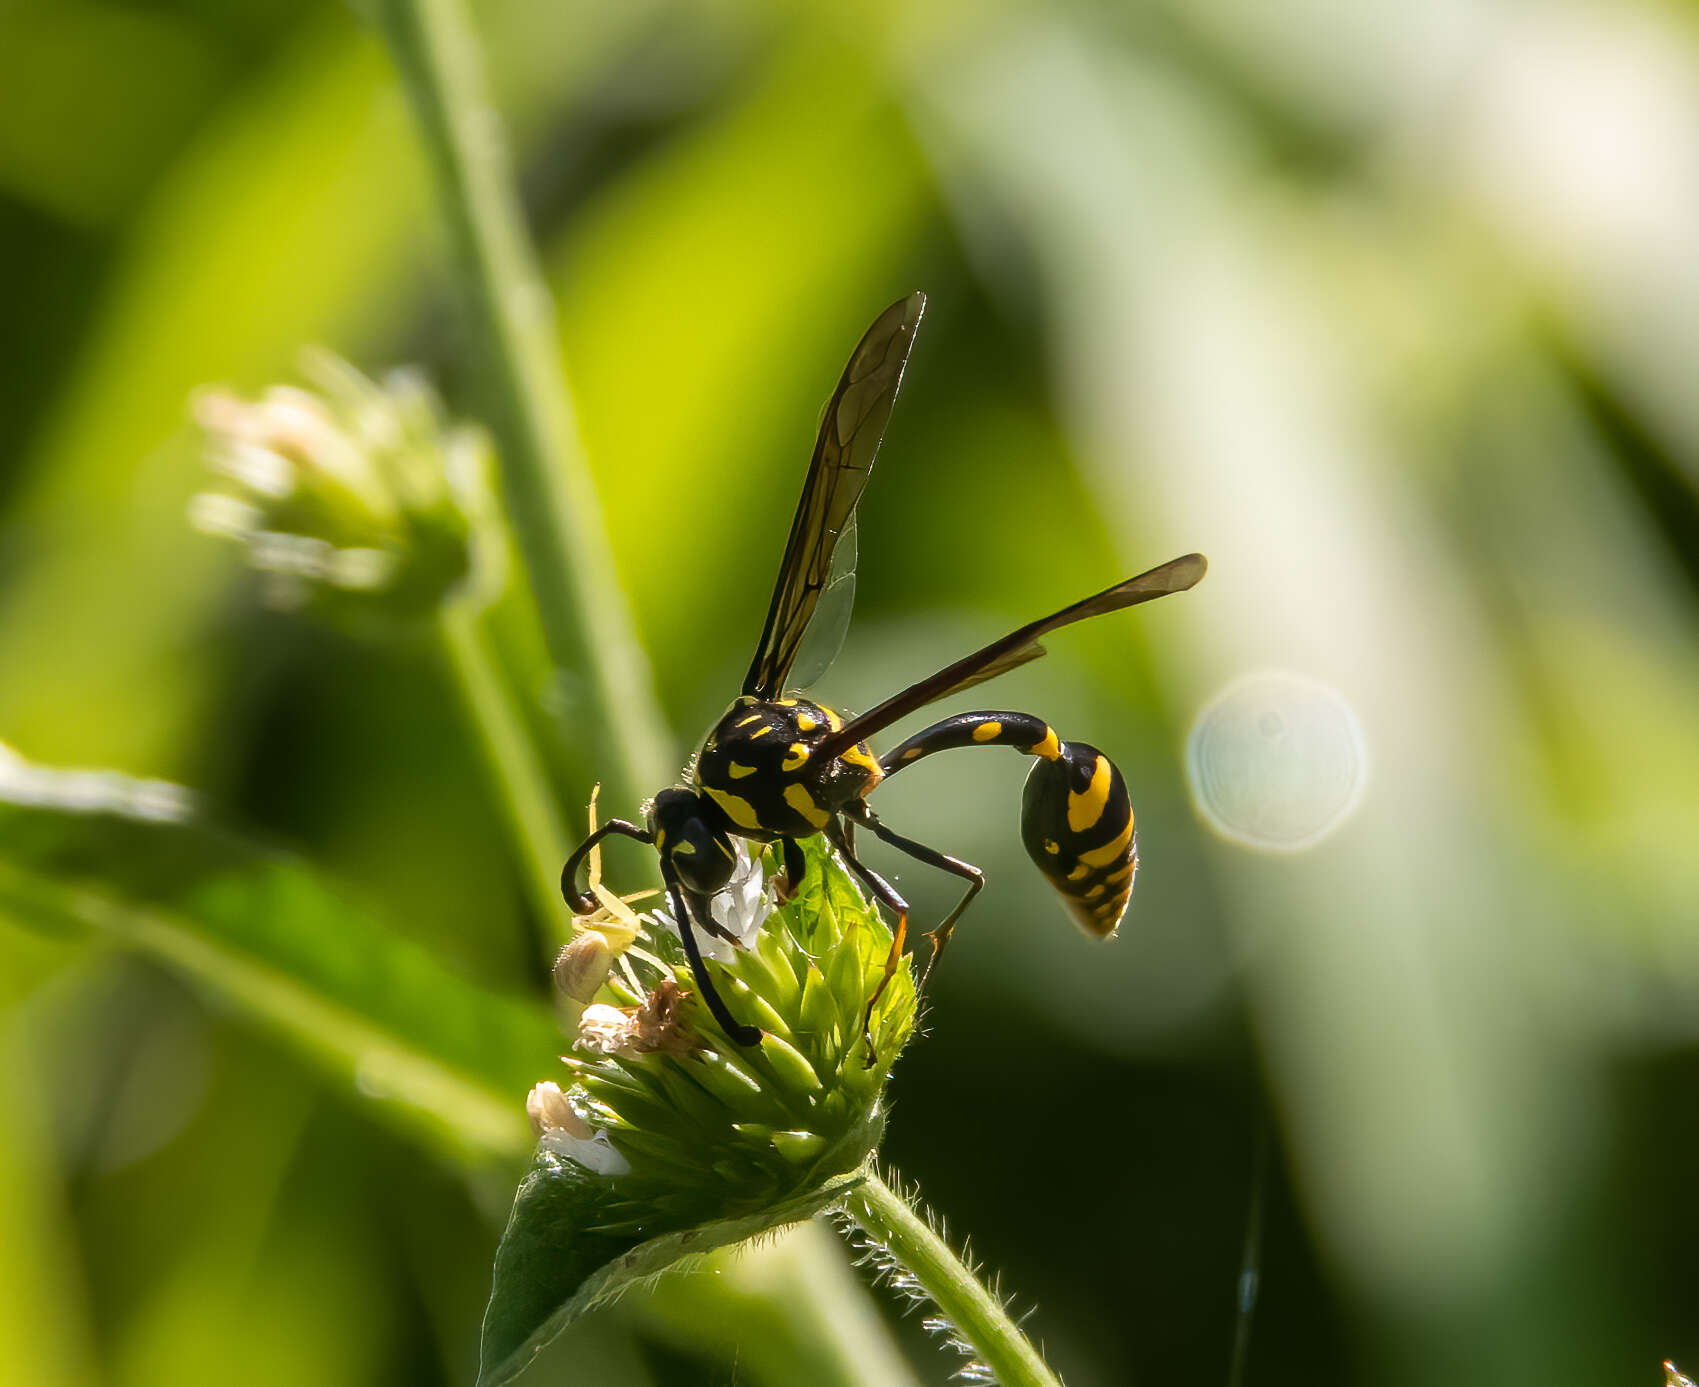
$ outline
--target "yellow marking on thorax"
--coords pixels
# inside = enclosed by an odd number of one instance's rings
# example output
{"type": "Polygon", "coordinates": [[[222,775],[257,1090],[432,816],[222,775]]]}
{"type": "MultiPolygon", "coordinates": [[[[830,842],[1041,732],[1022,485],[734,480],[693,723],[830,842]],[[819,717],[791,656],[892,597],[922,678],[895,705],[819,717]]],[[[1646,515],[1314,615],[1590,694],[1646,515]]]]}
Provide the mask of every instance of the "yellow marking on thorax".
{"type": "Polygon", "coordinates": [[[1001,723],[997,721],[990,721],[981,724],[974,728],[972,734],[974,741],[983,743],[991,741],[1001,735],[1003,729],[1001,723]]]}
{"type": "Polygon", "coordinates": [[[1124,855],[1132,839],[1134,827],[1131,815],[1129,821],[1122,831],[1115,839],[1101,847],[1081,852],[1078,860],[1093,867],[1104,867],[1116,862],[1124,855]]]}
{"type": "Polygon", "coordinates": [[[788,755],[781,763],[780,769],[787,772],[795,771],[805,764],[809,758],[809,749],[802,742],[793,742],[790,746],[788,755]]]}
{"type": "Polygon", "coordinates": [[[768,734],[773,730],[770,725],[764,726],[749,734],[749,739],[753,740],[768,734]]]}
{"type": "Polygon", "coordinates": [[[729,841],[722,837],[714,840],[719,850],[729,859],[735,861],[736,859],[736,853],[729,841]]]}
{"type": "Polygon", "coordinates": [[[797,727],[801,732],[808,733],[817,730],[820,725],[819,721],[807,713],[797,714],[795,719],[797,727]]]}
{"type": "Polygon", "coordinates": [[[882,773],[882,769],[877,761],[866,748],[864,744],[856,744],[842,753],[840,759],[851,764],[862,766],[869,771],[876,774],[882,773]]]}
{"type": "Polygon", "coordinates": [[[1081,833],[1100,819],[1106,807],[1111,785],[1111,768],[1107,758],[1098,755],[1091,783],[1084,792],[1069,791],[1068,806],[1068,824],[1072,832],[1081,833]]]}
{"type": "Polygon", "coordinates": [[[793,782],[785,787],[784,796],[785,801],[815,827],[824,827],[830,820],[830,815],[816,805],[806,787],[793,782]]]}
{"type": "Polygon", "coordinates": [[[742,719],[734,725],[740,728],[763,720],[763,714],[756,713],[742,719]]]}
{"type": "Polygon", "coordinates": [[[657,830],[655,844],[657,851],[664,851],[666,840],[666,835],[664,830],[657,830]]]}
{"type": "Polygon", "coordinates": [[[825,713],[831,730],[835,732],[841,729],[843,725],[841,717],[831,709],[821,705],[821,710],[825,713]]]}
{"type": "Polygon", "coordinates": [[[752,805],[746,799],[711,786],[703,786],[706,792],[737,826],[747,829],[757,829],[761,827],[758,817],[752,805]]]}
{"type": "Polygon", "coordinates": [[[673,850],[673,855],[694,855],[696,851],[695,845],[690,842],[686,841],[678,844],[673,850]]]}
{"type": "Polygon", "coordinates": [[[754,773],[755,767],[733,762],[728,762],[728,772],[731,778],[740,779],[754,773]]]}
{"type": "Polygon", "coordinates": [[[1060,754],[1060,743],[1057,735],[1052,728],[1046,726],[1046,734],[1044,740],[1026,749],[1028,754],[1052,761],[1056,760],[1060,754]]]}

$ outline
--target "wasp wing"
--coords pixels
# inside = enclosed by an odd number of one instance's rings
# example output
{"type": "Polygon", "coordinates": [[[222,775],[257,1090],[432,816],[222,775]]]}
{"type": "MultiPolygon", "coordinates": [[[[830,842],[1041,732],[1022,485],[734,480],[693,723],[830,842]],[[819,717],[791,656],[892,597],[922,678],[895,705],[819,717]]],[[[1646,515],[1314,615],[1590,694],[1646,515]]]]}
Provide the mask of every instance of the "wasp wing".
{"type": "Polygon", "coordinates": [[[772,699],[781,695],[823,592],[834,579],[833,557],[840,537],[850,525],[879,448],[925,304],[925,295],[917,292],[885,309],[861,340],[824,412],[809,471],[793,522],[768,613],[742,691],[757,698],[772,699]]]}
{"type": "Polygon", "coordinates": [[[858,551],[858,515],[853,511],[837,539],[831,565],[813,616],[799,645],[786,683],[793,689],[808,690],[831,668],[845,641],[855,604],[858,551]]]}
{"type": "Polygon", "coordinates": [[[927,704],[998,676],[1045,654],[1039,638],[1061,627],[1191,588],[1204,576],[1208,564],[1202,554],[1189,554],[1122,582],[1019,629],[891,697],[825,738],[813,754],[817,757],[838,755],[927,704]]]}

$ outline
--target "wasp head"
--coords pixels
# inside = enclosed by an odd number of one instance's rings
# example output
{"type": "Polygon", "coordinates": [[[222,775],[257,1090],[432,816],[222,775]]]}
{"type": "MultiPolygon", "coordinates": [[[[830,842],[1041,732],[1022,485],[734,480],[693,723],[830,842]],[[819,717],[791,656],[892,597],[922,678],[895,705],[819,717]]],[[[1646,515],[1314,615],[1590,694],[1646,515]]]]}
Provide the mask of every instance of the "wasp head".
{"type": "Polygon", "coordinates": [[[716,808],[693,790],[675,786],[656,795],[648,811],[649,826],[654,835],[656,847],[678,882],[691,892],[710,897],[729,883],[737,856],[716,808]]]}

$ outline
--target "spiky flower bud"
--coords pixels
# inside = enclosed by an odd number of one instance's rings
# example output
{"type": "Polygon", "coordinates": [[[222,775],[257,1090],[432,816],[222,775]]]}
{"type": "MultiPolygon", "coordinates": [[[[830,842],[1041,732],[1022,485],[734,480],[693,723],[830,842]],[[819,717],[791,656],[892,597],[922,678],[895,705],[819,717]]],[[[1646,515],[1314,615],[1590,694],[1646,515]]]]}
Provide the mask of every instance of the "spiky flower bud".
{"type": "Polygon", "coordinates": [[[829,1206],[857,1181],[883,1130],[883,1088],[916,1020],[916,996],[909,958],[902,957],[870,1016],[871,1051],[862,1031],[868,1004],[884,976],[892,932],[822,839],[804,843],[808,874],[794,895],[775,909],[761,858],[744,858],[730,887],[715,900],[715,920],[739,939],[706,965],[733,1014],[763,1031],[759,1044],[740,1046],[721,1030],[699,995],[680,941],[667,918],[645,920],[644,937],[622,952],[597,1001],[583,1007],[566,1065],[572,1082],[534,1103],[556,1110],[554,1093],[603,1148],[546,1137],[518,1197],[500,1253],[485,1335],[485,1382],[502,1382],[582,1307],[683,1255],[749,1237],[829,1206]],[[603,1152],[620,1156],[625,1169],[610,1171],[603,1152]]]}
{"type": "Polygon", "coordinates": [[[421,615],[485,577],[493,546],[477,543],[483,517],[488,514],[488,449],[480,431],[446,423],[430,390],[415,372],[397,371],[376,384],[327,351],[304,354],[301,372],[313,389],[276,385],[251,401],[220,388],[203,389],[192,400],[192,413],[205,438],[207,462],[220,479],[220,489],[194,497],[189,516],[196,529],[242,543],[251,564],[266,576],[266,596],[275,605],[292,608],[310,604],[330,611],[379,610],[406,617],[421,615]]]}
{"type": "MultiPolygon", "coordinates": [[[[916,1002],[906,957],[873,1011],[871,1058],[862,1035],[863,1013],[883,974],[892,935],[829,849],[814,846],[806,879],[792,900],[774,909],[761,860],[746,857],[714,907],[740,945],[723,944],[708,966],[731,1010],[764,1033],[759,1045],[742,1047],[724,1035],[699,997],[671,918],[659,911],[648,941],[647,993],[632,994],[628,979],[613,978],[609,988],[621,1006],[594,1004],[583,1012],[574,1054],[565,1057],[581,1109],[633,1162],[633,1182],[654,1182],[656,1198],[675,1208],[694,1206],[699,1220],[788,1198],[808,1183],[855,1169],[872,1149],[884,1120],[880,1098],[890,1066],[911,1030],[916,1002]],[[678,1179],[684,1169],[697,1172],[691,1182],[678,1179]]],[[[632,1229],[653,1227],[653,1215],[632,1211],[632,1229]]]]}

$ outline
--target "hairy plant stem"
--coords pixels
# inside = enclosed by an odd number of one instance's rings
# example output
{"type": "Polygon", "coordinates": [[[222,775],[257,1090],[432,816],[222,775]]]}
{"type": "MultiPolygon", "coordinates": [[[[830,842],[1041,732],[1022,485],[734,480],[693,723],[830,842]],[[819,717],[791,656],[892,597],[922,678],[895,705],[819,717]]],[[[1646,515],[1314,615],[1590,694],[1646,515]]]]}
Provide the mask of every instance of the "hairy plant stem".
{"type": "Polygon", "coordinates": [[[479,608],[470,602],[450,602],[439,611],[438,628],[471,725],[482,750],[522,860],[523,879],[540,927],[544,930],[543,951],[551,956],[571,934],[559,889],[560,865],[568,849],[566,833],[558,811],[554,792],[537,757],[531,733],[491,650],[479,608]]]}
{"type": "Polygon", "coordinates": [[[989,1290],[905,1198],[870,1171],[868,1179],[845,1198],[843,1209],[867,1234],[907,1269],[1004,1387],[1062,1387],[1058,1379],[1008,1313],[1000,1299],[989,1290]]]}
{"type": "Polygon", "coordinates": [[[671,776],[645,658],[631,631],[627,605],[616,581],[591,474],[582,455],[555,334],[552,305],[523,224],[500,119],[486,92],[481,57],[463,0],[377,0],[392,55],[416,114],[485,354],[484,364],[508,512],[532,581],[549,655],[561,670],[575,673],[583,705],[570,711],[601,763],[614,803],[634,802],[671,776]]]}

